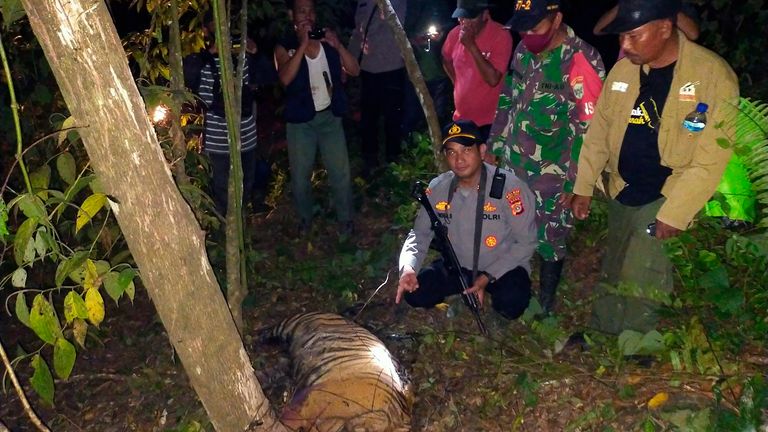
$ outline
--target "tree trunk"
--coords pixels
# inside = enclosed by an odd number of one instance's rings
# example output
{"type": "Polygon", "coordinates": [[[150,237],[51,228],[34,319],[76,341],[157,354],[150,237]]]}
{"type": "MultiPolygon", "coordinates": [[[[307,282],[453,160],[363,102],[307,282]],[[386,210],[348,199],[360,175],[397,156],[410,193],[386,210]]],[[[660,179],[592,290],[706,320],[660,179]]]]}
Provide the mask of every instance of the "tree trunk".
{"type": "Polygon", "coordinates": [[[103,0],[22,0],[33,30],[42,46],[72,115],[75,120],[94,169],[111,198],[110,204],[138,266],[143,281],[194,388],[215,428],[220,431],[267,430],[286,430],[275,418],[261,389],[206,256],[203,233],[175,185],[140,96],[129,70],[125,54],[103,0]]]}
{"type": "Polygon", "coordinates": [[[181,93],[185,90],[183,74],[183,66],[180,29],[179,24],[179,10],[177,0],[170,0],[170,7],[172,16],[169,31],[169,67],[171,72],[170,79],[170,88],[174,93],[175,101],[170,118],[170,126],[169,131],[172,149],[172,167],[178,186],[190,186],[190,180],[185,169],[185,161],[187,150],[185,137],[181,125],[180,117],[182,101],[181,93]]]}
{"type": "Polygon", "coordinates": [[[442,165],[442,144],[441,127],[434,108],[434,104],[423,77],[409,41],[402,24],[399,20],[389,0],[376,0],[380,10],[384,11],[386,19],[392,30],[396,41],[401,51],[410,80],[413,84],[425,115],[430,135],[433,145],[433,150],[438,165],[442,165]]]}

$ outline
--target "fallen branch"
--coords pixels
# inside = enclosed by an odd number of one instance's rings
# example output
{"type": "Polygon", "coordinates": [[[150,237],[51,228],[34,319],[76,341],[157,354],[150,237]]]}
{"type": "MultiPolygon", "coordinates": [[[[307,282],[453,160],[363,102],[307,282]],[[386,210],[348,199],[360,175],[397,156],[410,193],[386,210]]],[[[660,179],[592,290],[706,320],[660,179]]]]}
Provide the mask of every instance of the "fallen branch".
{"type": "MultiPolygon", "coordinates": [[[[37,415],[29,403],[14,371],[3,345],[0,340],[0,356],[18,396],[23,406],[25,411],[32,422],[41,432],[50,432],[50,430],[37,415]]],[[[1,429],[5,427],[0,422],[0,432],[7,431],[7,428],[1,429]]]]}

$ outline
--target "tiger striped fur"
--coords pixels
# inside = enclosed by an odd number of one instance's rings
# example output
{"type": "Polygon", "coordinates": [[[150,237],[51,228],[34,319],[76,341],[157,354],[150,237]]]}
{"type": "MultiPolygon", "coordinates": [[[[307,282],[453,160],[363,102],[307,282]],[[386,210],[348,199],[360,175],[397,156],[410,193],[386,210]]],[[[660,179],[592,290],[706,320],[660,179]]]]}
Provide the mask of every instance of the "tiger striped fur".
{"type": "Polygon", "coordinates": [[[282,410],[281,421],[287,427],[296,431],[338,432],[343,431],[367,432],[382,431],[393,431],[402,432],[410,430],[412,399],[410,387],[399,375],[397,363],[381,341],[368,331],[338,315],[327,313],[305,313],[285,320],[273,329],[273,336],[289,344],[297,390],[289,404],[282,410]]]}

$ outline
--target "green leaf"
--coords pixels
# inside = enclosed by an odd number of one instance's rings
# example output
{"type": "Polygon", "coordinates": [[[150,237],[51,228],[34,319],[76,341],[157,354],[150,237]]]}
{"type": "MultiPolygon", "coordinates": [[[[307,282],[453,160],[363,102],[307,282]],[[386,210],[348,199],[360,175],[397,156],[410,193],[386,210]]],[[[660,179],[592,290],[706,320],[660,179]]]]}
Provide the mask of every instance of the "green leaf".
{"type": "Polygon", "coordinates": [[[86,305],[80,294],[73,290],[66,295],[64,302],[64,312],[67,323],[71,322],[78,318],[83,319],[88,319],[88,313],[86,305]]]}
{"type": "Polygon", "coordinates": [[[54,344],[56,339],[62,335],[61,328],[58,319],[55,315],[53,307],[51,305],[42,294],[38,294],[34,299],[29,319],[31,327],[41,340],[50,344],[54,344]]]}
{"type": "Polygon", "coordinates": [[[642,336],[642,337],[637,348],[637,353],[647,355],[651,354],[655,354],[663,351],[665,347],[663,337],[659,332],[655,330],[651,330],[642,336]]]}
{"type": "Polygon", "coordinates": [[[703,298],[708,301],[714,304],[716,308],[722,312],[734,314],[737,313],[745,301],[743,291],[732,289],[727,271],[724,267],[719,266],[700,276],[698,280],[699,284],[703,291],[703,298]]]}
{"type": "Polygon", "coordinates": [[[30,382],[33,388],[38,394],[48,405],[53,406],[54,388],[53,378],[47,364],[39,354],[37,354],[32,357],[31,365],[34,370],[34,372],[30,380],[30,382]]]}
{"type": "Polygon", "coordinates": [[[728,139],[721,137],[717,138],[716,141],[717,145],[724,149],[727,149],[731,147],[731,143],[728,139]]]}
{"type": "Polygon", "coordinates": [[[83,264],[88,257],[88,251],[79,251],[74,253],[71,257],[60,262],[56,270],[55,281],[57,287],[61,287],[65,279],[72,273],[83,266],[83,264]]]}
{"type": "Polygon", "coordinates": [[[135,290],[134,279],[137,273],[133,268],[128,268],[121,271],[119,275],[118,282],[121,292],[125,293],[129,298],[133,302],[135,295],[135,290]]]}
{"type": "Polygon", "coordinates": [[[61,179],[69,185],[72,185],[76,181],[77,177],[77,173],[76,162],[74,156],[69,152],[64,152],[57,157],[56,161],[56,165],[58,173],[61,179]]]}
{"type": "MultiPolygon", "coordinates": [[[[69,132],[71,132],[72,128],[75,127],[75,122],[74,117],[70,116],[64,120],[61,126],[60,132],[58,134],[58,145],[61,146],[64,141],[69,138],[69,132]]],[[[71,138],[70,141],[74,141],[71,138]]]]}
{"type": "Polygon", "coordinates": [[[76,359],[76,351],[74,346],[66,338],[61,337],[56,340],[54,348],[53,362],[56,375],[62,379],[67,380],[71,373],[76,359]]]}
{"type": "Polygon", "coordinates": [[[18,267],[13,273],[11,279],[12,286],[18,288],[24,288],[26,284],[27,276],[27,271],[22,267],[18,267]]]}
{"type": "Polygon", "coordinates": [[[81,347],[85,348],[85,343],[87,332],[88,324],[83,319],[77,318],[73,322],[73,335],[76,341],[81,347]]]}
{"type": "Polygon", "coordinates": [[[23,292],[19,292],[16,297],[15,308],[15,312],[18,320],[23,324],[28,327],[30,327],[30,320],[29,309],[27,305],[25,296],[23,292]]]}
{"type": "Polygon", "coordinates": [[[51,251],[58,257],[60,253],[59,244],[54,240],[53,236],[49,233],[47,229],[43,229],[42,226],[38,231],[38,235],[42,238],[45,244],[47,249],[51,251]]]}
{"type": "Polygon", "coordinates": [[[85,268],[84,275],[83,285],[86,290],[94,289],[98,290],[102,282],[95,264],[91,259],[87,259],[84,268],[85,268]]]}
{"type": "Polygon", "coordinates": [[[90,184],[95,179],[95,175],[91,175],[85,176],[79,178],[67,189],[65,197],[65,201],[68,202],[74,198],[79,192],[90,184]]]}
{"type": "Polygon", "coordinates": [[[135,297],[135,286],[133,281],[130,281],[124,292],[129,298],[131,302],[133,302],[135,297]]]}
{"type": "Polygon", "coordinates": [[[11,24],[25,16],[25,11],[21,4],[21,0],[0,0],[0,12],[2,12],[4,26],[6,30],[9,29],[11,24]]]}
{"type": "Polygon", "coordinates": [[[120,298],[124,293],[125,287],[119,283],[120,274],[116,272],[109,272],[104,276],[103,280],[103,284],[106,291],[109,296],[117,303],[120,298]]]}
{"type": "Polygon", "coordinates": [[[107,199],[106,195],[102,193],[94,193],[94,194],[85,199],[78,212],[76,224],[76,233],[97,214],[106,203],[107,199]]]}
{"type": "Polygon", "coordinates": [[[48,244],[45,238],[46,228],[43,226],[38,228],[35,236],[34,243],[34,249],[38,256],[44,257],[46,253],[48,248],[48,244]]]}
{"type": "Polygon", "coordinates": [[[14,257],[17,265],[22,266],[25,262],[24,258],[27,250],[27,247],[31,240],[38,223],[36,218],[28,218],[18,228],[14,241],[14,257]]]}
{"type": "Polygon", "coordinates": [[[642,340],[643,334],[639,332],[632,330],[625,330],[618,336],[618,345],[621,352],[625,356],[633,355],[637,353],[642,340]]]}
{"type": "Polygon", "coordinates": [[[50,166],[46,165],[42,165],[42,166],[33,172],[29,174],[29,179],[35,194],[44,200],[47,199],[47,190],[49,187],[50,182],[51,170],[50,166]]]}
{"type": "Polygon", "coordinates": [[[94,326],[98,327],[101,322],[103,321],[105,314],[103,298],[97,289],[90,289],[86,291],[85,298],[85,302],[87,309],[88,319],[94,326]]]}
{"type": "Polygon", "coordinates": [[[0,197],[0,239],[3,239],[10,234],[7,228],[7,222],[8,218],[7,207],[5,201],[0,197]]]}
{"type": "Polygon", "coordinates": [[[37,196],[29,194],[25,194],[20,196],[17,202],[19,207],[27,218],[36,218],[40,220],[47,219],[47,215],[43,201],[37,196]]]}

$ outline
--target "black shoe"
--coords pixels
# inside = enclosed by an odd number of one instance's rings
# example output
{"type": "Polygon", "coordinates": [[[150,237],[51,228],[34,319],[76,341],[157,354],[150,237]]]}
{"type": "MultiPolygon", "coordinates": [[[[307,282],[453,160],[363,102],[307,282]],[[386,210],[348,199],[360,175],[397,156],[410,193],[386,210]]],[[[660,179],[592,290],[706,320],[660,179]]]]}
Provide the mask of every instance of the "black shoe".
{"type": "Polygon", "coordinates": [[[628,362],[635,364],[642,368],[648,369],[652,367],[656,357],[649,355],[642,355],[636,354],[632,355],[624,356],[624,359],[628,362]]]}
{"type": "Polygon", "coordinates": [[[554,261],[550,261],[542,260],[540,270],[540,278],[539,301],[542,307],[544,314],[548,315],[553,312],[556,301],[556,292],[561,278],[564,260],[554,261]]]}
{"type": "Polygon", "coordinates": [[[571,334],[568,339],[563,346],[562,352],[570,352],[574,351],[583,352],[589,351],[590,346],[585,337],[583,332],[576,332],[571,334]]]}

